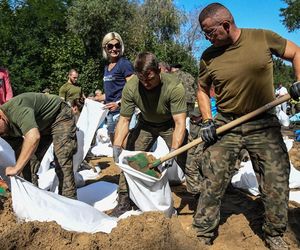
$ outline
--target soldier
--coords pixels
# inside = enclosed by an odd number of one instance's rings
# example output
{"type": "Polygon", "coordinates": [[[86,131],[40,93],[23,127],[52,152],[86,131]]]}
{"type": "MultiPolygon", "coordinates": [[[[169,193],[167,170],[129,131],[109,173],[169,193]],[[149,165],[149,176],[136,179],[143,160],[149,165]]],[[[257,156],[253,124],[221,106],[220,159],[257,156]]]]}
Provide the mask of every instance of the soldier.
{"type": "Polygon", "coordinates": [[[190,73],[186,72],[185,72],[181,70],[182,66],[181,64],[175,64],[171,66],[171,73],[172,73],[177,76],[177,78],[181,81],[185,88],[186,95],[187,111],[187,116],[189,116],[189,113],[193,111],[195,106],[196,97],[197,87],[195,79],[190,73]]]}
{"type": "MultiPolygon", "coordinates": [[[[163,138],[171,151],[176,149],[186,142],[185,122],[186,118],[186,108],[184,88],[178,79],[172,75],[167,73],[161,73],[159,67],[157,59],[152,53],[146,52],[138,54],[134,66],[136,74],[126,84],[122,93],[122,102],[120,115],[120,119],[116,128],[116,135],[113,147],[113,156],[116,163],[122,150],[121,147],[129,131],[129,127],[130,119],[134,112],[136,106],[141,110],[137,124],[130,132],[128,138],[127,149],[134,150],[149,151],[159,136],[163,138]]],[[[117,207],[113,210],[112,215],[117,217],[128,210],[132,207],[131,201],[128,195],[128,189],[123,172],[121,174],[119,184],[119,198],[117,207]]],[[[187,154],[183,153],[176,158],[180,167],[184,168],[187,154]]],[[[173,166],[173,158],[166,162],[166,166],[173,166]]]]}
{"type": "Polygon", "coordinates": [[[80,86],[78,86],[78,73],[75,69],[71,69],[68,74],[68,81],[64,85],[63,84],[59,90],[59,95],[62,99],[70,104],[74,99],[84,97],[85,99],[85,96],[80,86]]]}
{"type": "Polygon", "coordinates": [[[40,93],[23,93],[13,98],[6,103],[0,106],[0,136],[8,142],[16,152],[17,158],[15,166],[8,166],[5,170],[6,176],[11,176],[18,175],[24,168],[23,175],[25,179],[33,181],[37,184],[36,174],[38,170],[39,164],[52,141],[54,148],[55,170],[59,180],[59,193],[70,198],[76,199],[76,189],[73,170],[73,155],[77,149],[76,130],[75,119],[71,109],[62,99],[57,96],[40,93]]]}
{"type": "Polygon", "coordinates": [[[202,156],[201,171],[204,177],[203,186],[193,223],[200,241],[206,244],[211,244],[216,233],[220,218],[220,206],[222,198],[234,172],[234,167],[241,149],[247,149],[253,165],[254,169],[261,178],[260,188],[265,209],[265,220],[262,228],[267,246],[273,249],[289,249],[282,237],[287,225],[290,165],[287,150],[280,131],[280,124],[273,110],[267,112],[225,133],[218,137],[216,133],[216,127],[223,125],[268,103],[275,99],[273,81],[273,67],[272,54],[292,62],[295,70],[295,75],[298,81],[300,80],[300,48],[292,42],[285,39],[272,31],[259,29],[241,29],[236,26],[233,16],[226,7],[218,3],[212,3],[203,9],[199,16],[199,22],[204,36],[213,44],[201,55],[197,98],[203,121],[200,133],[206,144],[206,148],[202,156]],[[209,100],[209,91],[212,84],[215,86],[216,100],[219,112],[214,120],[212,116],[209,100]]]}
{"type": "MultiPolygon", "coordinates": [[[[199,126],[201,119],[199,112],[195,111],[195,105],[197,88],[195,78],[190,74],[181,70],[182,66],[181,64],[175,64],[171,66],[171,73],[175,75],[182,83],[184,85],[186,94],[185,97],[187,105],[187,115],[190,119],[189,124],[189,142],[199,137],[200,126],[199,126]]],[[[188,151],[186,164],[185,171],[187,191],[192,194],[195,198],[197,200],[200,190],[200,186],[201,178],[199,174],[199,162],[195,156],[198,156],[202,151],[202,145],[189,149],[188,151]]]]}

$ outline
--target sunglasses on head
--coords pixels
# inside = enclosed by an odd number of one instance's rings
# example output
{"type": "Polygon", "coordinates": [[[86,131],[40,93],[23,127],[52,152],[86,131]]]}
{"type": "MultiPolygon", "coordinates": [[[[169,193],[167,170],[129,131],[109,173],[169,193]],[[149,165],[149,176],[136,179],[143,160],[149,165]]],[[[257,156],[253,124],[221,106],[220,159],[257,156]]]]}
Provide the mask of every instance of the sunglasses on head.
{"type": "Polygon", "coordinates": [[[119,43],[114,44],[108,43],[106,46],[107,49],[110,50],[114,48],[115,47],[117,49],[121,49],[121,44],[119,43]]]}

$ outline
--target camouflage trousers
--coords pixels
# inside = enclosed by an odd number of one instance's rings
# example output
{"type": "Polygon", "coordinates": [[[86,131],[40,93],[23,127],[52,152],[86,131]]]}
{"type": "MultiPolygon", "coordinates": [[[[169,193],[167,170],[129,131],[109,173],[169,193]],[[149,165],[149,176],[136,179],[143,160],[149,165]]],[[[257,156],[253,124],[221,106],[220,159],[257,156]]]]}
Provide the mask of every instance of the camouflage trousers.
{"type": "MultiPolygon", "coordinates": [[[[173,132],[174,130],[174,125],[169,122],[160,125],[152,124],[147,123],[140,120],[136,124],[135,128],[130,131],[126,147],[127,150],[136,151],[144,151],[149,152],[154,144],[155,144],[158,137],[161,136],[164,140],[169,148],[171,148],[173,132]]],[[[121,172],[119,182],[119,193],[128,192],[128,186],[123,172],[121,172]]],[[[184,170],[186,162],[187,153],[185,152],[176,157],[177,164],[184,170]]],[[[184,140],[183,144],[186,144],[187,140],[187,132],[184,140]]],[[[173,183],[176,184],[178,183],[173,183]]]]}
{"type": "MultiPolygon", "coordinates": [[[[24,168],[22,173],[24,178],[36,185],[38,184],[38,180],[37,173],[40,166],[40,163],[49,146],[50,146],[53,141],[54,149],[55,171],[59,180],[59,194],[71,198],[76,199],[77,195],[73,169],[73,154],[76,153],[77,148],[76,129],[75,120],[70,107],[65,103],[61,103],[61,109],[51,127],[46,135],[42,131],[40,142],[36,151],[29,162],[24,168]]],[[[23,138],[13,138],[5,138],[15,151],[17,156],[19,155],[23,142],[23,138]]]]}
{"type": "MultiPolygon", "coordinates": [[[[186,165],[185,171],[186,183],[187,191],[190,193],[195,195],[200,193],[201,182],[202,178],[199,171],[201,163],[203,147],[203,143],[202,143],[188,150],[186,165]]],[[[200,125],[192,122],[190,124],[189,142],[200,137],[200,125]]]]}
{"type": "MultiPolygon", "coordinates": [[[[221,200],[227,187],[230,182],[234,172],[234,167],[241,149],[246,149],[249,153],[254,170],[259,177],[261,196],[265,209],[265,218],[263,226],[263,231],[268,235],[275,236],[280,235],[285,231],[287,223],[287,215],[289,188],[288,183],[290,169],[288,153],[280,131],[280,125],[276,116],[265,114],[264,115],[243,124],[222,135],[216,143],[204,150],[201,166],[201,171],[203,178],[201,189],[201,193],[194,218],[193,225],[197,232],[199,237],[213,237],[219,223],[220,217],[220,208],[221,200]]],[[[217,114],[216,121],[218,125],[223,125],[237,118],[233,116],[217,114]]]]}

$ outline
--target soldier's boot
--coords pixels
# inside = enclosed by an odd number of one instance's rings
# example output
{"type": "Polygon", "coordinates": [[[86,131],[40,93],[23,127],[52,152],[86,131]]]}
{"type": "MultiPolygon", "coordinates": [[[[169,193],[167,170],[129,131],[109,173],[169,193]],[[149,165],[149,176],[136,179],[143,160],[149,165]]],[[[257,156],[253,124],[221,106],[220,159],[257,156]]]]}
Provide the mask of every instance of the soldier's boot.
{"type": "Polygon", "coordinates": [[[286,242],[285,242],[281,236],[275,236],[273,237],[268,235],[266,236],[265,237],[265,241],[268,248],[272,250],[286,250],[290,249],[286,242]]]}
{"type": "Polygon", "coordinates": [[[136,210],[136,207],[130,199],[128,193],[119,193],[118,198],[118,203],[116,207],[114,208],[110,214],[110,216],[117,217],[121,216],[123,214],[128,211],[132,210],[132,209],[136,210]]]}

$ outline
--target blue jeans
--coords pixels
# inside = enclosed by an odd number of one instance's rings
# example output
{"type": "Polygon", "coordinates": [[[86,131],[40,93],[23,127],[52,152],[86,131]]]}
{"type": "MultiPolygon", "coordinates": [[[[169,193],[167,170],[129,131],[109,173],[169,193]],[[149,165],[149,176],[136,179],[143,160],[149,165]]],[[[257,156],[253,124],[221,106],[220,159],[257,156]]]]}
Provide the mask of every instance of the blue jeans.
{"type": "Polygon", "coordinates": [[[110,111],[106,117],[107,129],[109,135],[115,133],[115,128],[120,116],[119,112],[117,113],[110,113],[110,111]]]}

